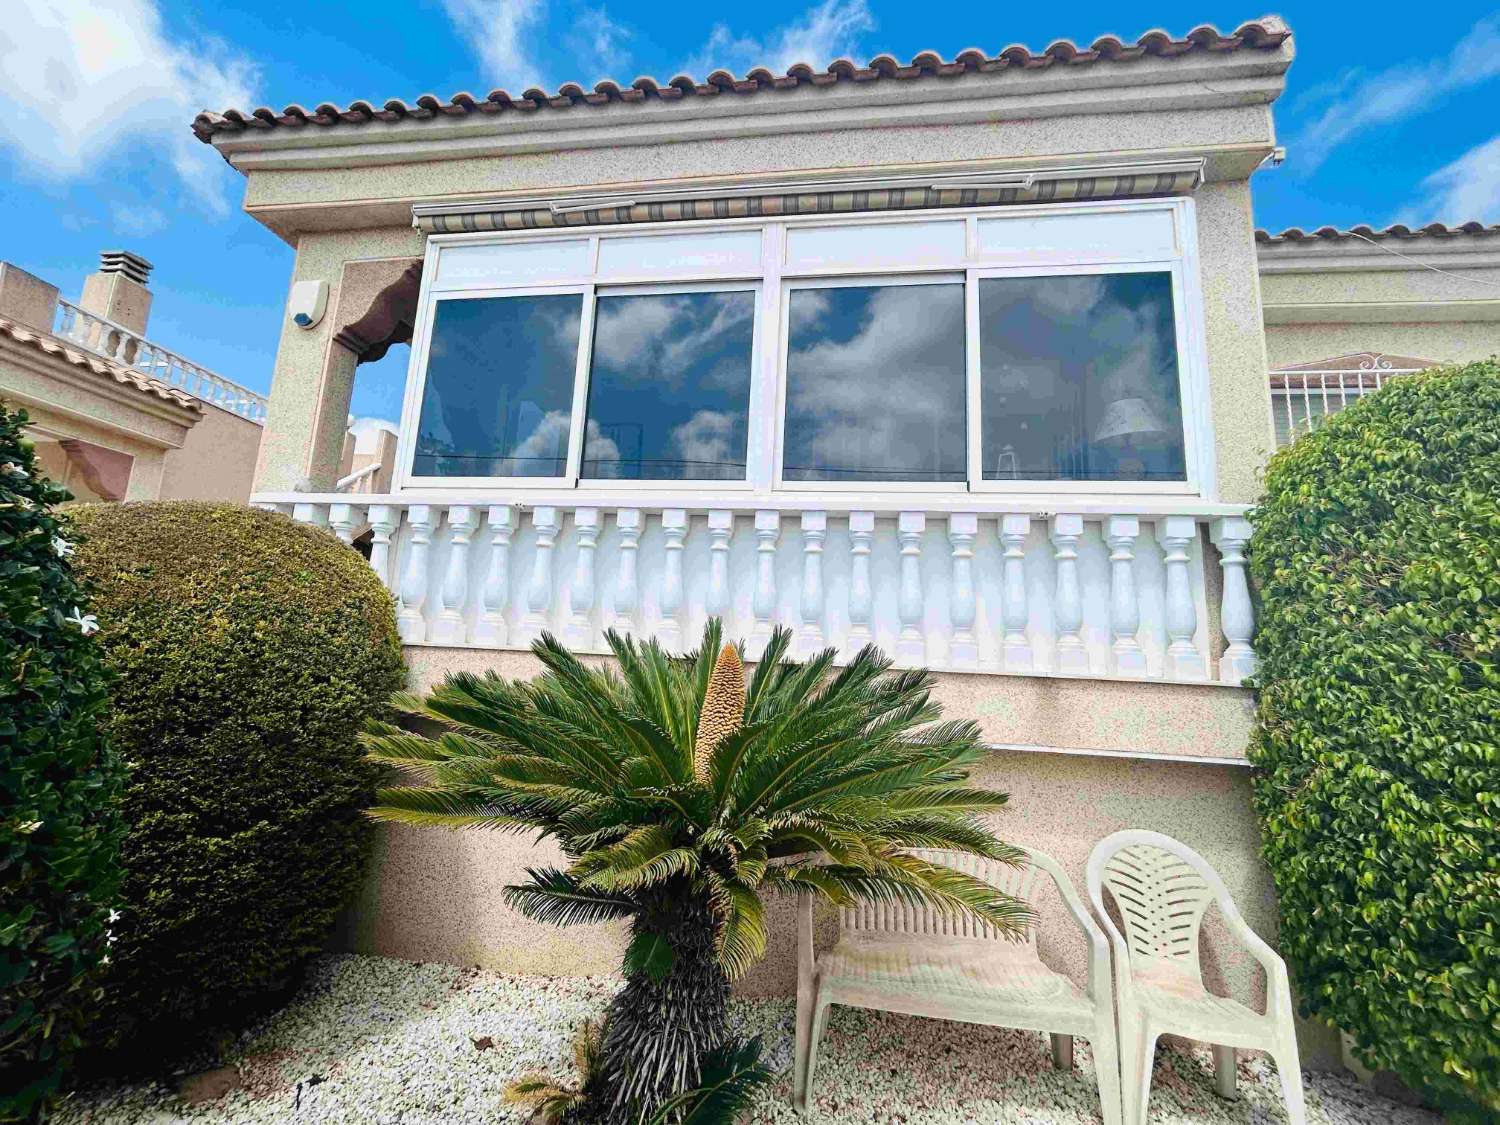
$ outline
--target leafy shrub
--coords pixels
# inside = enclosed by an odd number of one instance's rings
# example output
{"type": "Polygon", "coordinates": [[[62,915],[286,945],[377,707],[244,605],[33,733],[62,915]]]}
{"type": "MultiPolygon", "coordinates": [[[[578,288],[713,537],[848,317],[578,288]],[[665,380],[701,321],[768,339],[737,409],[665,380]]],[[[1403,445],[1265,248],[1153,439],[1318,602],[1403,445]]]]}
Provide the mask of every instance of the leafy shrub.
{"type": "Polygon", "coordinates": [[[124,772],[99,730],[107,696],[86,595],[70,570],[71,530],[50,508],[71,495],[39,474],[32,446],[21,436],[27,415],[0,407],[0,1120],[22,1120],[38,1112],[59,1081],[88,1016],[86,1008],[97,988],[94,972],[105,953],[108,917],[119,883],[117,855],[122,829],[116,805],[124,772]]]}
{"type": "Polygon", "coordinates": [[[1492,360],[1397,380],[1333,418],[1272,460],[1255,524],[1251,563],[1262,603],[1256,646],[1260,659],[1255,798],[1282,911],[1281,942],[1307,1008],[1352,1034],[1367,1065],[1388,1069],[1451,1105],[1479,1103],[1481,1117],[1500,1112],[1500,665],[1500,363],[1492,360]]]}
{"type": "Polygon", "coordinates": [[[109,737],[133,768],[123,804],[131,828],[123,846],[125,914],[119,925],[104,1022],[118,1040],[149,1024],[155,1051],[165,1036],[244,1018],[294,980],[304,960],[323,946],[336,912],[358,883],[368,837],[363,810],[373,795],[376,771],[364,758],[356,737],[404,680],[391,598],[362,558],[328,534],[268,512],[227,505],[163,502],[82,508],[76,518],[89,537],[77,560],[95,584],[106,659],[116,677],[109,737]]]}

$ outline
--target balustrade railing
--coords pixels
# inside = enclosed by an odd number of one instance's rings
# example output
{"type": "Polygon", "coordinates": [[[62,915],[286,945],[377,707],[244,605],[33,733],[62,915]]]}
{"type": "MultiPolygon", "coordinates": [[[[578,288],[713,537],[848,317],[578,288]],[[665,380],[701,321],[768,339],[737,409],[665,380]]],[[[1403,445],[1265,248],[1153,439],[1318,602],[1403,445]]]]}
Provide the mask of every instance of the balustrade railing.
{"type": "Polygon", "coordinates": [[[258,495],[253,503],[329,529],[347,542],[368,535],[370,564],[397,596],[399,629],[405,643],[524,648],[547,629],[581,650],[601,650],[603,628],[657,637],[672,650],[691,644],[708,616],[724,617],[729,635],[745,638],[753,660],[777,624],[791,626],[799,654],[836,645],[843,660],[873,640],[903,665],[955,670],[1239,683],[1254,670],[1253,621],[1243,553],[1251,531],[1242,506],[1165,502],[1146,510],[1113,510],[1109,504],[1080,505],[1073,511],[834,510],[790,503],[657,507],[638,495],[621,504],[430,503],[402,496],[258,495]],[[1209,580],[1205,535],[1217,548],[1216,580],[1209,580]],[[1215,618],[1223,641],[1209,634],[1215,618]]]}
{"type": "Polygon", "coordinates": [[[1371,355],[1359,359],[1358,364],[1340,368],[1316,369],[1296,368],[1269,372],[1269,383],[1277,448],[1284,448],[1301,436],[1314,430],[1328,417],[1337,413],[1360,398],[1381,388],[1391,378],[1412,374],[1424,368],[1399,366],[1382,356],[1371,355]]]}
{"type": "Polygon", "coordinates": [[[58,299],[54,334],[88,350],[255,422],[264,423],[268,402],[265,397],[152,342],[122,326],[62,299],[58,299]]]}

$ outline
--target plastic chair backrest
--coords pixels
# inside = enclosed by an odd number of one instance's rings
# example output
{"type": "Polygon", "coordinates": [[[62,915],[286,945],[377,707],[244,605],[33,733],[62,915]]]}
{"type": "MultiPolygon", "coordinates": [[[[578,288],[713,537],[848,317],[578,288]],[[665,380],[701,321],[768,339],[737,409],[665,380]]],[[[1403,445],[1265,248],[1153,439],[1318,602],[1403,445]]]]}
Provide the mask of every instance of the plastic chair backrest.
{"type": "Polygon", "coordinates": [[[1097,844],[1089,863],[1090,892],[1095,891],[1096,879],[1111,891],[1120,915],[1130,956],[1158,963],[1167,962],[1199,979],[1199,937],[1203,916],[1222,891],[1222,885],[1205,861],[1184,844],[1158,833],[1136,832],[1116,833],[1097,844]]]}
{"type": "MultiPolygon", "coordinates": [[[[992,926],[968,914],[949,913],[924,905],[864,901],[840,909],[840,925],[845,932],[865,938],[883,936],[1003,939],[1003,935],[992,926]]],[[[1014,865],[958,851],[931,849],[909,849],[907,854],[981,879],[1016,899],[1030,904],[1038,886],[1042,868],[1031,862],[1014,865]]],[[[1034,925],[1026,930],[1025,944],[1035,946],[1036,934],[1034,925]]]]}

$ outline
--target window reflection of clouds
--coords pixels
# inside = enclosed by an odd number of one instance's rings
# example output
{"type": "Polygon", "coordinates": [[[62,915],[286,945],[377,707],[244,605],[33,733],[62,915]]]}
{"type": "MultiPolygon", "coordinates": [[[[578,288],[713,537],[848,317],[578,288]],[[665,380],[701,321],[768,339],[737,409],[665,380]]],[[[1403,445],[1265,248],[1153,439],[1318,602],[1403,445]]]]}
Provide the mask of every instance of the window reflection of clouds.
{"type": "Polygon", "coordinates": [[[436,305],[413,470],[419,476],[560,476],[565,472],[569,420],[583,299],[577,294],[442,301],[436,305]]]}
{"type": "Polygon", "coordinates": [[[966,477],[965,451],[964,298],[961,283],[793,289],[790,299],[783,476],[788,480],[961,481],[966,477]]]}
{"type": "Polygon", "coordinates": [[[602,296],[598,298],[582,476],[611,479],[740,479],[744,478],[755,305],[755,292],[744,290],[650,295],[602,296]]]}
{"type": "Polygon", "coordinates": [[[980,283],[981,359],[981,418],[985,479],[1185,480],[1185,461],[1170,275],[1163,272],[983,279],[980,283]]]}

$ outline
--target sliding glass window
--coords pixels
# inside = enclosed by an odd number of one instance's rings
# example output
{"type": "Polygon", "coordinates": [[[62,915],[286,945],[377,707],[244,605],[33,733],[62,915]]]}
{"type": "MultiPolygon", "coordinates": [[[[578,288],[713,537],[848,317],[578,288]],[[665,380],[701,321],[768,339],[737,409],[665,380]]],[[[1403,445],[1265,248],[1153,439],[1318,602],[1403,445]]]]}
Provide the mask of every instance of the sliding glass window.
{"type": "Polygon", "coordinates": [[[749,405],[757,292],[746,290],[600,295],[596,304],[581,477],[596,480],[744,480],[746,473],[749,405]]]}
{"type": "Polygon", "coordinates": [[[985,481],[1180,482],[1186,480],[1186,458],[1171,274],[1164,271],[986,278],[979,279],[981,475],[985,481]]]}
{"type": "Polygon", "coordinates": [[[412,472],[417,477],[562,477],[566,474],[583,294],[566,294],[442,300],[435,307],[412,472]]]}
{"type": "Polygon", "coordinates": [[[926,284],[856,284],[789,288],[782,479],[789,482],[827,481],[864,484],[925,482],[962,484],[966,480],[964,283],[958,280],[926,284]]]}

